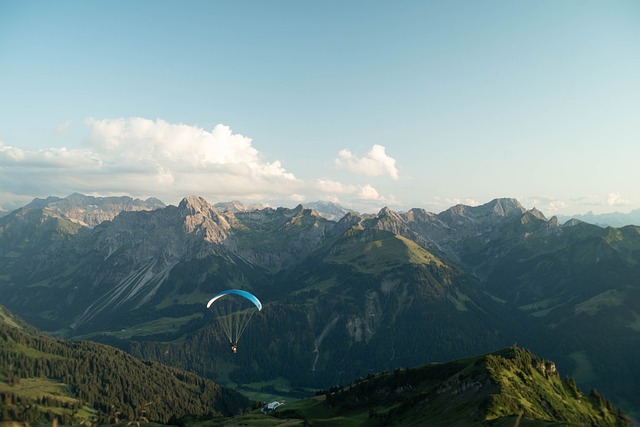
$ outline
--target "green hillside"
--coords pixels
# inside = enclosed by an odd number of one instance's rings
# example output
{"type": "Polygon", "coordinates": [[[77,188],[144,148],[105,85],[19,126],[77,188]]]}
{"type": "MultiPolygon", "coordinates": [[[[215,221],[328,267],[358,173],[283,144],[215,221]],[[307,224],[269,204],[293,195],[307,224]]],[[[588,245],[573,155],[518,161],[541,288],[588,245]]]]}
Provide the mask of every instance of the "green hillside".
{"type": "Polygon", "coordinates": [[[324,260],[326,263],[343,264],[349,265],[362,272],[369,274],[380,274],[402,265],[433,265],[440,268],[444,265],[438,258],[414,242],[401,236],[387,231],[373,230],[363,230],[354,228],[345,233],[343,237],[334,244],[324,260]]]}
{"type": "Polygon", "coordinates": [[[224,388],[190,373],[156,363],[143,362],[115,348],[95,343],[80,341],[66,341],[26,332],[4,309],[0,310],[0,407],[3,419],[31,423],[52,422],[55,417],[64,424],[93,423],[111,423],[116,419],[133,421],[144,418],[156,422],[167,423],[170,419],[188,414],[210,415],[233,414],[250,406],[250,401],[238,393],[224,388]]]}
{"type": "Polygon", "coordinates": [[[335,387],[319,392],[313,397],[286,403],[267,415],[257,411],[242,416],[220,419],[186,417],[178,422],[185,427],[260,426],[338,426],[342,427],[409,426],[506,426],[630,426],[628,418],[594,389],[588,395],[579,390],[572,379],[561,380],[552,362],[541,359],[521,348],[511,347],[489,354],[446,363],[424,365],[420,367],[370,375],[346,386],[335,387]]]}

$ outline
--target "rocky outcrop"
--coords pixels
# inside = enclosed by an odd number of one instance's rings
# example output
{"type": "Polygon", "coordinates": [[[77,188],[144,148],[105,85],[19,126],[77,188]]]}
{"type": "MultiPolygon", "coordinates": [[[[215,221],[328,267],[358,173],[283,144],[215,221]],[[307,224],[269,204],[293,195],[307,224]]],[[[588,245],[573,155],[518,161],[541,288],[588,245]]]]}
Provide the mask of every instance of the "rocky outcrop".
{"type": "Polygon", "coordinates": [[[550,361],[540,360],[537,365],[537,369],[545,376],[547,377],[554,376],[559,376],[555,363],[550,361]]]}

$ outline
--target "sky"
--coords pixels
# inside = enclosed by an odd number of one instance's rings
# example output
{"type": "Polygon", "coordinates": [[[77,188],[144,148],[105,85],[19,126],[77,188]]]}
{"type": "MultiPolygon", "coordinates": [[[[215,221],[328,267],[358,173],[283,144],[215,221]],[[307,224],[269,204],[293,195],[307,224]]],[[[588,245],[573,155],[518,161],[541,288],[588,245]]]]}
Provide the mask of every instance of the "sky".
{"type": "Polygon", "coordinates": [[[631,211],[640,208],[640,4],[637,0],[441,1],[336,1],[262,0],[212,1],[119,0],[101,1],[0,0],[0,209],[8,211],[40,198],[78,193],[100,196],[155,197],[170,205],[187,196],[198,195],[213,203],[235,200],[285,208],[324,199],[361,212],[376,212],[385,206],[398,211],[420,208],[437,213],[457,204],[479,205],[501,197],[517,198],[525,208],[537,208],[548,216],[631,211]]]}

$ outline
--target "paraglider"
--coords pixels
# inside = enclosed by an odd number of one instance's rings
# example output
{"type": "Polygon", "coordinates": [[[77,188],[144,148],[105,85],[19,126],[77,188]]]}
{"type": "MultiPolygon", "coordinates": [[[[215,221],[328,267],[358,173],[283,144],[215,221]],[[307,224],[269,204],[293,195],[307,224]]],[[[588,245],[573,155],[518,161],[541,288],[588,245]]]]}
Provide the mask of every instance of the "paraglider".
{"type": "Polygon", "coordinates": [[[206,307],[212,311],[221,326],[223,331],[228,339],[233,353],[237,352],[238,341],[248,325],[254,313],[262,309],[262,304],[255,295],[243,290],[235,289],[230,289],[219,293],[209,300],[206,307]]]}

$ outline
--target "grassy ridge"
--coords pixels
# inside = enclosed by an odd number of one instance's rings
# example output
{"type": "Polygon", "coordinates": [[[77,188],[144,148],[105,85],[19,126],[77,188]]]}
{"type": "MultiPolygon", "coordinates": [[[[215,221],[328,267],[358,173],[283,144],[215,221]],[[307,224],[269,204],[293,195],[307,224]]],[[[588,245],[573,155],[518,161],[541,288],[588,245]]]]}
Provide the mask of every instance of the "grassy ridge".
{"type": "Polygon", "coordinates": [[[369,274],[379,274],[406,264],[431,265],[440,268],[444,266],[441,260],[414,242],[402,236],[385,231],[375,230],[361,230],[353,227],[334,246],[323,261],[329,264],[344,264],[352,266],[357,270],[369,274]]]}
{"type": "Polygon", "coordinates": [[[10,413],[37,421],[43,419],[51,420],[54,416],[58,419],[68,422],[85,422],[98,419],[98,411],[74,396],[68,385],[45,378],[28,378],[12,384],[6,382],[7,378],[4,374],[0,379],[0,395],[4,396],[3,410],[4,414],[3,418],[8,418],[10,413]],[[31,415],[26,412],[27,404],[36,410],[31,415]]]}
{"type": "Polygon", "coordinates": [[[441,426],[461,425],[524,426],[579,425],[628,426],[627,418],[609,402],[595,391],[588,395],[583,394],[571,379],[561,380],[552,362],[545,361],[520,348],[512,347],[487,355],[447,363],[426,365],[411,369],[401,369],[364,378],[348,386],[332,388],[315,397],[294,402],[279,409],[279,416],[303,419],[313,425],[367,426],[390,425],[405,426],[418,425],[441,426]]]}
{"type": "Polygon", "coordinates": [[[182,427],[261,426],[310,426],[361,427],[394,426],[481,426],[504,427],[581,426],[585,425],[610,426],[628,426],[629,422],[624,415],[594,390],[588,395],[583,394],[571,379],[561,380],[552,362],[541,359],[523,349],[512,347],[489,354],[446,363],[430,364],[410,369],[401,369],[368,376],[348,385],[318,392],[316,396],[292,402],[288,402],[269,415],[254,411],[248,414],[224,419],[207,419],[200,417],[186,417],[179,421],[182,427]]]}

